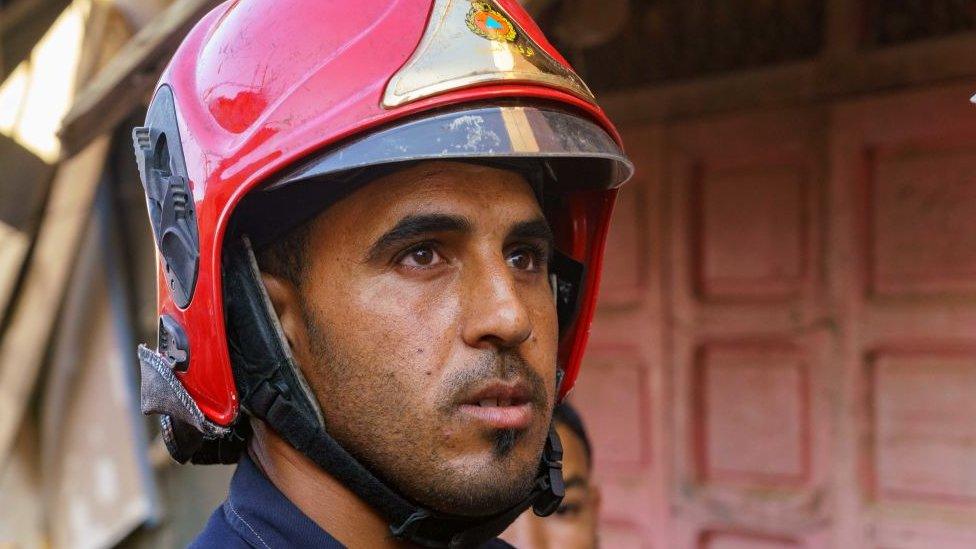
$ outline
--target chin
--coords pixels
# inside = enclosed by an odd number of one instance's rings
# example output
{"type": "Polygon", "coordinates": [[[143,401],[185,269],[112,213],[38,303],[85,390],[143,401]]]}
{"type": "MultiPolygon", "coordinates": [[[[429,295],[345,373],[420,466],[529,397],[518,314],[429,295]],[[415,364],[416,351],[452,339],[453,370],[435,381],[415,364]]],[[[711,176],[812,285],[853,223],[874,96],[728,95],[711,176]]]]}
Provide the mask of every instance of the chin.
{"type": "Polygon", "coordinates": [[[525,499],[530,493],[535,475],[534,473],[524,478],[501,477],[492,474],[485,478],[471,481],[448,493],[443,492],[435,494],[437,499],[427,502],[433,509],[453,514],[472,517],[492,515],[512,507],[525,499]]]}
{"type": "Polygon", "coordinates": [[[403,487],[404,493],[421,504],[437,511],[466,516],[482,516],[494,514],[509,508],[523,500],[530,492],[538,469],[539,453],[528,451],[523,444],[519,444],[500,459],[491,446],[487,446],[474,453],[464,455],[430,468],[422,475],[415,477],[419,482],[403,487]]]}

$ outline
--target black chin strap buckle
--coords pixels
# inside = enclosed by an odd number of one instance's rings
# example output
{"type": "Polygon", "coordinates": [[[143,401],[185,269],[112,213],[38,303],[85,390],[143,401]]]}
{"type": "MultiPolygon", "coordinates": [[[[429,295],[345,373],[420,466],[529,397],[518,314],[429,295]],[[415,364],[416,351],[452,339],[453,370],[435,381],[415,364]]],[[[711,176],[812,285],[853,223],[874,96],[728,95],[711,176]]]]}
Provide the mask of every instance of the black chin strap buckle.
{"type": "Polygon", "coordinates": [[[417,529],[423,521],[431,516],[427,510],[420,508],[409,516],[400,525],[390,525],[391,532],[394,537],[400,539],[411,539],[415,534],[417,529]]]}
{"type": "Polygon", "coordinates": [[[565,487],[563,479],[561,462],[563,454],[560,440],[554,426],[551,425],[540,465],[544,470],[538,479],[540,491],[533,503],[533,510],[536,515],[542,517],[551,515],[559,506],[565,494],[565,487]]]}

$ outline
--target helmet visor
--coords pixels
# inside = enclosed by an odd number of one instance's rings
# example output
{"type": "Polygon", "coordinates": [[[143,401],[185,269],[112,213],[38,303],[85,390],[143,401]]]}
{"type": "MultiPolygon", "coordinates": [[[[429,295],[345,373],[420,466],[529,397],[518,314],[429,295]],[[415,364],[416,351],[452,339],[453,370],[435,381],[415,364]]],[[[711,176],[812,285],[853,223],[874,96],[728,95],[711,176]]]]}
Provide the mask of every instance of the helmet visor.
{"type": "Polygon", "coordinates": [[[610,135],[598,125],[580,116],[554,107],[513,104],[473,107],[433,113],[401,123],[339,146],[264,188],[273,191],[292,184],[368,167],[426,160],[479,159],[532,159],[545,161],[558,187],[568,190],[581,188],[600,189],[614,188],[625,182],[633,173],[633,166],[610,135]]]}

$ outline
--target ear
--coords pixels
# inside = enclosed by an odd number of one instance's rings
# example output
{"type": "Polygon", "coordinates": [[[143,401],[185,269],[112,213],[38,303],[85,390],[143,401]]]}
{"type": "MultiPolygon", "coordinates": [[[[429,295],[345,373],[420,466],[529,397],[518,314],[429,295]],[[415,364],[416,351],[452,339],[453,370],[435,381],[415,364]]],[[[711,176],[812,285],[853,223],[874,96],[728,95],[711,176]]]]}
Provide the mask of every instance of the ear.
{"type": "Polygon", "coordinates": [[[281,277],[262,272],[261,279],[272,304],[292,353],[299,364],[304,364],[308,348],[307,344],[308,338],[304,312],[301,305],[301,296],[297,287],[291,282],[281,277]]]}

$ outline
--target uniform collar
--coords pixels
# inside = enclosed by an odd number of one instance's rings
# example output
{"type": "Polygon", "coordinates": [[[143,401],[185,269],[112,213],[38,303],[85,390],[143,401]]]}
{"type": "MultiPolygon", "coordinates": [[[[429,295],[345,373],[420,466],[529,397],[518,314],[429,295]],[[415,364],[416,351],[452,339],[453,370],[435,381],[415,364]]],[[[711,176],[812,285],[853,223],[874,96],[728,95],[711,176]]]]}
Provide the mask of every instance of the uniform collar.
{"type": "Polygon", "coordinates": [[[246,452],[242,456],[231,482],[228,498],[223,505],[224,514],[228,523],[238,534],[252,545],[259,548],[292,547],[340,548],[345,547],[314,522],[283,494],[258,468],[246,452]]]}
{"type": "MultiPolygon", "coordinates": [[[[316,524],[293,503],[269,480],[251,459],[248,453],[244,451],[231,482],[228,496],[222,507],[223,515],[226,522],[240,537],[257,549],[268,549],[280,547],[341,549],[346,547],[316,524]]],[[[480,549],[513,549],[510,545],[496,537],[482,545],[480,549]]]]}

